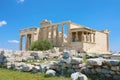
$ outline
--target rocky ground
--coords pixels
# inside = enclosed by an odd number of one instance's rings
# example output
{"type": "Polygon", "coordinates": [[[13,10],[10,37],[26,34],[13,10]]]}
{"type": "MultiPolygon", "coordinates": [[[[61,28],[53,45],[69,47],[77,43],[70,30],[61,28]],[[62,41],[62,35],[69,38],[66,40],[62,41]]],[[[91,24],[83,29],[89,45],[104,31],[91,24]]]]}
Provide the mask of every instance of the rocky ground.
{"type": "Polygon", "coordinates": [[[28,52],[20,51],[0,50],[0,66],[8,69],[12,69],[17,71],[26,72],[39,73],[37,72],[45,73],[45,76],[49,76],[47,77],[54,76],[62,75],[64,76],[71,77],[72,80],[88,80],[87,76],[88,77],[89,77],[93,80],[120,80],[120,54],[113,54],[115,55],[109,54],[104,55],[102,54],[92,54],[84,53],[76,54],[75,51],[69,51],[59,52],[59,50],[58,48],[54,48],[54,49],[46,51],[26,51],[28,52]]]}

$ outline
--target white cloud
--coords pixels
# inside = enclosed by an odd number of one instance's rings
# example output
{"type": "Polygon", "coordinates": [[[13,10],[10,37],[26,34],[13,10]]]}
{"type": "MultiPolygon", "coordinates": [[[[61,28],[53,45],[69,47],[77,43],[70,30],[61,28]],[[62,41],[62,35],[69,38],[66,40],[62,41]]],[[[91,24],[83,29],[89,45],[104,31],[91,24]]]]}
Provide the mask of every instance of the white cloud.
{"type": "Polygon", "coordinates": [[[17,0],[18,3],[22,3],[26,0],[17,0]]]}
{"type": "Polygon", "coordinates": [[[9,43],[19,43],[19,41],[17,40],[8,40],[9,43]]]}
{"type": "Polygon", "coordinates": [[[7,24],[8,23],[4,20],[2,21],[0,21],[0,27],[1,27],[7,24]]]}

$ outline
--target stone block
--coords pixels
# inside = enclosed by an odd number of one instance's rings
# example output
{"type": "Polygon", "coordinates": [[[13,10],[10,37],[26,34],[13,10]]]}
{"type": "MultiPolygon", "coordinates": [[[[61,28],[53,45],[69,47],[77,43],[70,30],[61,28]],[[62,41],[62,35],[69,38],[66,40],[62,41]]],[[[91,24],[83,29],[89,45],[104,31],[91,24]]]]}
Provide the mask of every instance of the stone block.
{"type": "Polygon", "coordinates": [[[119,75],[117,76],[117,75],[112,77],[114,78],[112,79],[116,80],[120,80],[120,76],[119,75]]]}
{"type": "Polygon", "coordinates": [[[71,74],[71,79],[73,80],[77,80],[79,76],[79,72],[76,72],[71,74]]]}
{"type": "Polygon", "coordinates": [[[52,70],[47,70],[45,74],[45,76],[51,76],[49,77],[54,76],[56,75],[56,71],[52,70]]]}
{"type": "Polygon", "coordinates": [[[88,59],[86,64],[88,65],[97,66],[102,66],[103,59],[97,58],[93,59],[88,59]]]}
{"type": "Polygon", "coordinates": [[[87,76],[83,74],[80,74],[78,78],[78,80],[88,80],[87,76]]]}
{"type": "Polygon", "coordinates": [[[120,60],[119,60],[107,59],[109,60],[105,60],[103,63],[109,66],[116,66],[120,64],[120,60]]]}
{"type": "Polygon", "coordinates": [[[110,72],[110,70],[108,69],[103,69],[102,68],[101,73],[105,74],[109,74],[110,72]]]}
{"type": "Polygon", "coordinates": [[[101,68],[97,68],[95,69],[97,73],[101,73],[101,68]]]}
{"type": "Polygon", "coordinates": [[[29,64],[25,64],[27,65],[22,66],[23,71],[28,72],[32,70],[33,66],[34,65],[29,64]]]}
{"type": "Polygon", "coordinates": [[[88,80],[87,76],[79,72],[76,72],[71,74],[71,79],[74,80],[88,80]]]}
{"type": "Polygon", "coordinates": [[[84,59],[80,58],[73,57],[71,60],[71,64],[82,64],[83,60],[84,59]]]}
{"type": "Polygon", "coordinates": [[[111,70],[115,71],[119,71],[120,70],[119,66],[113,66],[112,65],[111,70]]]}

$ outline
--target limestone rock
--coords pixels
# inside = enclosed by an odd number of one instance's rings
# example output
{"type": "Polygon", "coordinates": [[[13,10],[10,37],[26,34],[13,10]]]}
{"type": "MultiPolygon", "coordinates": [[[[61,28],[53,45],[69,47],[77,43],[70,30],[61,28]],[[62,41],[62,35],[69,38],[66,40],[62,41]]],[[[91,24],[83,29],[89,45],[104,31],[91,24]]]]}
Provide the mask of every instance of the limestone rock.
{"type": "Polygon", "coordinates": [[[120,80],[120,76],[114,76],[113,79],[116,80],[120,80]]]}
{"type": "Polygon", "coordinates": [[[71,74],[71,79],[74,80],[88,80],[87,76],[79,72],[76,72],[71,74]]]}
{"type": "Polygon", "coordinates": [[[88,80],[87,76],[83,74],[80,73],[79,77],[78,75],[78,80],[88,80]]]}
{"type": "Polygon", "coordinates": [[[71,59],[71,63],[74,64],[80,64],[84,61],[83,60],[82,58],[77,58],[75,57],[71,59]]]}
{"type": "Polygon", "coordinates": [[[110,59],[109,60],[105,60],[103,63],[108,65],[111,66],[116,66],[120,64],[120,60],[116,60],[110,59]]]}
{"type": "Polygon", "coordinates": [[[39,71],[40,71],[40,67],[38,66],[33,66],[32,68],[32,72],[35,73],[39,71]]]}
{"type": "Polygon", "coordinates": [[[56,75],[56,71],[52,70],[47,70],[45,74],[47,76],[51,76],[49,77],[54,76],[56,75]]]}
{"type": "Polygon", "coordinates": [[[112,65],[111,70],[115,71],[119,71],[120,70],[119,66],[113,66],[112,65]]]}
{"type": "Polygon", "coordinates": [[[101,73],[106,74],[110,73],[110,70],[106,69],[102,69],[101,72],[101,73]]]}
{"type": "Polygon", "coordinates": [[[27,64],[22,67],[23,71],[28,72],[32,70],[33,66],[34,65],[28,64],[27,64]]]}
{"type": "Polygon", "coordinates": [[[25,58],[24,56],[22,59],[22,62],[26,62],[27,60],[26,56],[25,58]]]}
{"type": "Polygon", "coordinates": [[[86,64],[88,65],[97,66],[101,66],[103,61],[103,59],[97,58],[93,59],[88,59],[86,64]]]}
{"type": "Polygon", "coordinates": [[[64,51],[62,55],[63,55],[62,58],[65,59],[70,57],[71,55],[72,54],[68,51],[64,51]]]}
{"type": "Polygon", "coordinates": [[[73,80],[77,80],[79,76],[79,72],[76,72],[71,74],[71,79],[73,80]]]}

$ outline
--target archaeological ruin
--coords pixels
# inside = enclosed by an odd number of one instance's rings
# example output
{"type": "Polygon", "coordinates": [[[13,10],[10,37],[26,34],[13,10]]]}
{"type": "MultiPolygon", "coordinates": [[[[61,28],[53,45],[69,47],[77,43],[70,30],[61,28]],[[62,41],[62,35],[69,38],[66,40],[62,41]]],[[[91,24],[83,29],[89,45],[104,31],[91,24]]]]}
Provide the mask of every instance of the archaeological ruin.
{"type": "Polygon", "coordinates": [[[35,27],[29,28],[24,29],[20,30],[20,50],[22,50],[23,44],[22,45],[23,39],[22,39],[25,35],[26,39],[25,49],[28,50],[29,45],[30,47],[31,42],[38,40],[43,40],[47,39],[51,41],[55,47],[59,47],[61,49],[68,49],[73,50],[71,49],[82,52],[95,53],[109,53],[109,32],[106,28],[106,30],[97,30],[87,27],[77,24],[74,23],[70,21],[67,21],[53,24],[52,22],[47,20],[42,20],[44,21],[40,22],[40,28],[35,27]]]}

